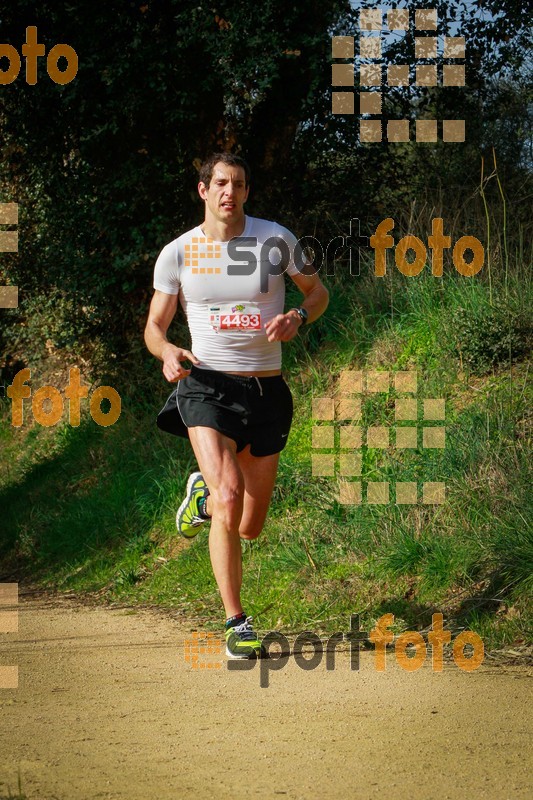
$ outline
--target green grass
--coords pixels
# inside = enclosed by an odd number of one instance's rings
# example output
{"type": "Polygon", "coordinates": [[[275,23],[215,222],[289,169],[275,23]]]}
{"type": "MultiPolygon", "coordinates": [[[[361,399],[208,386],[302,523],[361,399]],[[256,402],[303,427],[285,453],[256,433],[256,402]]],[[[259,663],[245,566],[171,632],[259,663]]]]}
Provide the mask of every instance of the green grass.
{"type": "MultiPolygon", "coordinates": [[[[363,628],[388,611],[395,613],[398,629],[426,627],[435,611],[442,611],[446,621],[479,631],[488,647],[522,643],[530,639],[533,553],[528,458],[528,416],[531,403],[528,368],[523,358],[531,294],[525,271],[508,276],[506,289],[493,278],[492,291],[505,315],[510,351],[496,347],[482,326],[471,325],[467,360],[456,326],[458,310],[465,309],[475,320],[492,320],[488,289],[484,282],[446,274],[442,282],[426,272],[418,278],[405,278],[395,271],[382,280],[335,278],[330,284],[331,302],[326,316],[285,349],[285,370],[295,398],[295,419],[288,446],[283,453],[269,518],[260,539],[243,545],[245,609],[256,617],[259,628],[295,631],[305,628],[326,632],[348,629],[350,613],[360,613],[363,628]],[[418,370],[418,398],[446,397],[447,413],[446,424],[446,449],[405,450],[362,448],[362,481],[446,481],[446,504],[340,506],[335,479],[311,476],[311,398],[335,393],[340,370],[349,369],[418,370]]],[[[62,590],[100,593],[103,598],[173,607],[208,626],[220,627],[221,604],[211,570],[205,531],[191,542],[176,540],[174,517],[194,462],[188,443],[158,432],[153,417],[167,394],[156,365],[139,350],[135,373],[113,378],[123,398],[123,413],[117,425],[104,430],[85,417],[80,428],[27,426],[17,431],[9,426],[9,404],[2,405],[0,501],[3,510],[0,555],[6,575],[62,590]]],[[[394,393],[364,399],[363,424],[394,426],[394,393]]],[[[501,312],[493,324],[498,332],[502,324],[501,312]]]]}

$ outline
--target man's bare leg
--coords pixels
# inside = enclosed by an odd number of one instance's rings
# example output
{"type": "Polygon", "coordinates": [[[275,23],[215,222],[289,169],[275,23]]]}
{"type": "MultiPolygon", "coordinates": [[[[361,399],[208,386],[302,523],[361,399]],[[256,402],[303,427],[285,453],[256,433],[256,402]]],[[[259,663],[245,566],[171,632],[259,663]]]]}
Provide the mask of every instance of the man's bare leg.
{"type": "Polygon", "coordinates": [[[242,613],[240,594],[242,580],[242,562],[240,538],[251,540],[257,538],[265,522],[276,477],[279,454],[262,457],[251,456],[249,446],[237,455],[235,442],[210,428],[196,427],[189,429],[190,438],[201,472],[210,492],[207,502],[206,511],[212,518],[209,545],[214,575],[219,587],[227,618],[242,613]]]}
{"type": "Polygon", "coordinates": [[[242,564],[239,528],[243,510],[244,492],[244,479],[237,460],[235,442],[213,429],[200,426],[189,428],[189,436],[203,477],[209,489],[207,512],[212,516],[209,543],[210,554],[213,571],[221,596],[227,619],[242,612],[240,593],[242,578],[242,564]]]}
{"type": "Polygon", "coordinates": [[[268,512],[276,478],[280,453],[259,457],[251,455],[249,445],[244,450],[237,454],[237,460],[242,472],[244,480],[244,499],[243,510],[239,528],[240,537],[247,540],[256,539],[262,531],[268,512]]]}

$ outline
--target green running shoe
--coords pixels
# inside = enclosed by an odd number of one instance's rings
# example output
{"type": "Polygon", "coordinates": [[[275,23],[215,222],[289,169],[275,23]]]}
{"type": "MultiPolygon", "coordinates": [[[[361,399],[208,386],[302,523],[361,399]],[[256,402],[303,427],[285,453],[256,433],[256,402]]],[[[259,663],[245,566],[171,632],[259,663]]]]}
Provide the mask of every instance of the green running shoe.
{"type": "Polygon", "coordinates": [[[192,538],[197,535],[199,527],[206,522],[209,517],[202,516],[200,512],[199,501],[205,498],[209,495],[209,491],[203,478],[200,472],[195,472],[190,475],[187,485],[187,493],[185,498],[178,510],[176,517],[176,523],[178,531],[181,535],[187,538],[192,538]]]}
{"type": "Polygon", "coordinates": [[[231,658],[239,658],[243,659],[256,657],[261,658],[263,651],[261,643],[258,638],[251,625],[252,617],[249,616],[239,625],[228,628],[225,632],[226,644],[226,655],[231,658]]]}

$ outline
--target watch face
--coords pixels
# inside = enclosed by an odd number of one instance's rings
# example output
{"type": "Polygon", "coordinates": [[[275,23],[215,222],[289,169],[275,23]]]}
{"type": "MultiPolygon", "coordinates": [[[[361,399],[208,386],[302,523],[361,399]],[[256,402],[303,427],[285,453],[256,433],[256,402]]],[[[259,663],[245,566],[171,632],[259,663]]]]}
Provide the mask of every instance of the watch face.
{"type": "Polygon", "coordinates": [[[307,310],[303,308],[299,308],[298,311],[303,323],[306,323],[308,318],[308,314],[307,310]]]}

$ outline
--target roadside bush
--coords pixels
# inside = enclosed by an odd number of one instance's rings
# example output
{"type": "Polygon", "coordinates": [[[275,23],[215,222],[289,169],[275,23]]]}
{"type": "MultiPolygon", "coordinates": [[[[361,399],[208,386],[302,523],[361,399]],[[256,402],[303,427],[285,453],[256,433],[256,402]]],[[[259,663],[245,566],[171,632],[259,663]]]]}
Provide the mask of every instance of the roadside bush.
{"type": "Polygon", "coordinates": [[[508,364],[525,356],[531,348],[532,334],[531,320],[524,311],[504,305],[497,307],[482,305],[472,309],[458,308],[453,315],[454,346],[462,361],[463,366],[480,375],[490,371],[495,365],[508,364]]]}

